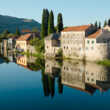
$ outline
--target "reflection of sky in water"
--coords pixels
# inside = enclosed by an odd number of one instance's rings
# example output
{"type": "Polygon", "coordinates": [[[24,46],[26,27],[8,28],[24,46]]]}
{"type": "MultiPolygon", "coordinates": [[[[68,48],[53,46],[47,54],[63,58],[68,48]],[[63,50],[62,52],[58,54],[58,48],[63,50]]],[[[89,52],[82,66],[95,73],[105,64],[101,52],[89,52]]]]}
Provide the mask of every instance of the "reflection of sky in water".
{"type": "MultiPolygon", "coordinates": [[[[52,99],[51,96],[47,97],[44,96],[44,94],[42,82],[42,76],[41,71],[35,72],[22,67],[14,63],[8,63],[10,64],[2,63],[4,64],[0,64],[0,109],[3,110],[45,110],[60,110],[58,109],[67,110],[109,110],[110,108],[109,104],[110,100],[110,91],[108,90],[102,93],[98,90],[93,94],[93,96],[89,94],[73,88],[66,86],[63,87],[63,94],[59,94],[58,91],[58,78],[56,78],[55,83],[55,95],[52,99]]],[[[83,68],[84,67],[80,68],[81,72],[85,69],[83,68]]]]}

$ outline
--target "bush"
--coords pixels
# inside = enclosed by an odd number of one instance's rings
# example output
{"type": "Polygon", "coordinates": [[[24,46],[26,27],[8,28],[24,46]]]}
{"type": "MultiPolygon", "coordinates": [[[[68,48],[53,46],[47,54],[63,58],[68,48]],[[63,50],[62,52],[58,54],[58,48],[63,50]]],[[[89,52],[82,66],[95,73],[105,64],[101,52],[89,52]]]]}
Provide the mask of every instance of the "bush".
{"type": "Polygon", "coordinates": [[[56,57],[61,57],[62,58],[63,57],[63,53],[62,49],[59,49],[57,54],[56,57]]]}

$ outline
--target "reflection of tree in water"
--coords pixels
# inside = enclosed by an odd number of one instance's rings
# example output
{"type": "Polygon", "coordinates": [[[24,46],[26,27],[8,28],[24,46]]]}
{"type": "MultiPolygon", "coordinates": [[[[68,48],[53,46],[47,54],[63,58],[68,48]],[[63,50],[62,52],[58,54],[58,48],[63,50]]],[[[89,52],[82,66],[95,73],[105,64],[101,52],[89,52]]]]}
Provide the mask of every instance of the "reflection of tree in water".
{"type": "Polygon", "coordinates": [[[10,62],[8,58],[3,56],[4,55],[0,55],[0,58],[4,59],[2,61],[2,62],[9,63],[10,62]]]}
{"type": "Polygon", "coordinates": [[[61,82],[61,76],[59,76],[58,81],[58,88],[59,94],[62,94],[63,92],[63,86],[61,82]]]}
{"type": "Polygon", "coordinates": [[[29,63],[28,66],[31,70],[36,71],[41,70],[45,68],[45,60],[43,59],[37,58],[34,63],[29,63]]]}
{"type": "Polygon", "coordinates": [[[54,77],[48,76],[49,88],[50,93],[53,98],[55,91],[55,81],[54,77]]]}
{"type": "Polygon", "coordinates": [[[55,81],[57,80],[55,80],[57,77],[58,90],[61,95],[63,92],[63,85],[61,83],[61,68],[59,68],[53,67],[52,69],[52,73],[50,73],[50,74],[45,72],[45,70],[42,70],[42,81],[43,85],[44,93],[45,96],[49,96],[54,97],[55,93],[55,81]]]}

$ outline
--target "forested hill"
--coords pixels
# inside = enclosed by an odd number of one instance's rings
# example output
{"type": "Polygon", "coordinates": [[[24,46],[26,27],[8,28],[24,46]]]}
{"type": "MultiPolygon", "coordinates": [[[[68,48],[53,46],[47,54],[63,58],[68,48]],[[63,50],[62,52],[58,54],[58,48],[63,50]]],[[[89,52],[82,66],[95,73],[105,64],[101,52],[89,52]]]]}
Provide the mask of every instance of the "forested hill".
{"type": "Polygon", "coordinates": [[[21,30],[24,29],[28,29],[32,30],[32,28],[36,28],[40,29],[40,25],[41,27],[40,23],[37,22],[37,21],[29,19],[19,18],[8,16],[6,16],[0,15],[0,32],[2,32],[7,29],[11,32],[15,32],[17,27],[18,28],[21,30]]]}

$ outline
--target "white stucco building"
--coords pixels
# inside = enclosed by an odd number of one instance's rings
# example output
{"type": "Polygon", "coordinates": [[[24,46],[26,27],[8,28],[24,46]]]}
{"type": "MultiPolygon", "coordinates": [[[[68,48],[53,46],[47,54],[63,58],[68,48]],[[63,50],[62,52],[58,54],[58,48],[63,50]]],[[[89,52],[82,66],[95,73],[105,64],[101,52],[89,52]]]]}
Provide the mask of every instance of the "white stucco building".
{"type": "Polygon", "coordinates": [[[55,56],[60,48],[63,52],[63,57],[77,59],[84,60],[82,59],[94,61],[99,60],[108,59],[110,56],[109,57],[110,52],[110,48],[109,44],[110,38],[110,32],[107,30],[100,29],[96,31],[96,28],[92,25],[84,25],[82,26],[68,27],[64,29],[61,33],[62,34],[53,34],[45,39],[45,55],[48,56],[55,56]],[[53,41],[54,42],[58,44],[58,46],[53,45],[53,41]]]}

